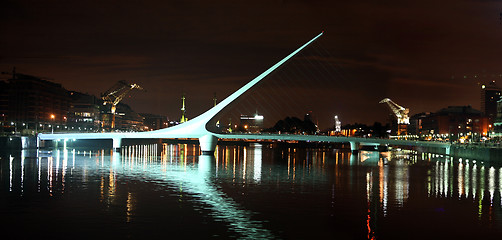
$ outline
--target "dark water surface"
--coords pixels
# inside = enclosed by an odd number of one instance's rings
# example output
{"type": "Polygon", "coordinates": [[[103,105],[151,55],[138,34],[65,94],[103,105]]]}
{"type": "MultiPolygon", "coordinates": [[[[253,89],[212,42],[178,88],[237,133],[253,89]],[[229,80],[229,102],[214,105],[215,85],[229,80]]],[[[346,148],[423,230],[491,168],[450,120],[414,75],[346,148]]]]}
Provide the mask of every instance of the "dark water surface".
{"type": "Polygon", "coordinates": [[[61,149],[0,152],[0,213],[2,234],[10,239],[88,239],[121,238],[144,239],[207,239],[245,238],[251,239],[502,239],[502,167],[474,160],[458,159],[409,151],[377,152],[361,152],[356,156],[341,150],[326,148],[273,147],[259,144],[248,146],[219,146],[215,157],[198,156],[198,145],[155,145],[125,146],[119,153],[106,149],[61,149]]]}

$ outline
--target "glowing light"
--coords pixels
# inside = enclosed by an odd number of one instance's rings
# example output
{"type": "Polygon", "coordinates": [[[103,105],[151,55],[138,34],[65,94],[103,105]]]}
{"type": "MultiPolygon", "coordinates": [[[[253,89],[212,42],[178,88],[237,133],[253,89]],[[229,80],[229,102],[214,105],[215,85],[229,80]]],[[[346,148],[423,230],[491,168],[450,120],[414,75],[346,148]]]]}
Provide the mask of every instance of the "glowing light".
{"type": "Polygon", "coordinates": [[[255,117],[254,118],[258,120],[260,120],[264,119],[264,116],[260,115],[255,115],[255,117]]]}

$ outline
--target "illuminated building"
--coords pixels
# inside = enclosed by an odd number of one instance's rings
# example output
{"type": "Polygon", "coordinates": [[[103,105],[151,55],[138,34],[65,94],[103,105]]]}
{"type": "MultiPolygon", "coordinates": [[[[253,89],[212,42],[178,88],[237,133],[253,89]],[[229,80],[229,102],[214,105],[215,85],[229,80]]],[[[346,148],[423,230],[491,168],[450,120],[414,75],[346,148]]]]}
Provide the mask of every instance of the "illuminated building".
{"type": "Polygon", "coordinates": [[[410,117],[410,123],[408,127],[408,134],[415,135],[419,135],[421,134],[423,129],[433,129],[433,126],[429,125],[433,122],[431,121],[427,121],[427,119],[431,117],[432,112],[422,112],[424,113],[419,113],[414,115],[410,117]]]}
{"type": "Polygon", "coordinates": [[[261,132],[261,131],[263,127],[263,123],[264,117],[261,115],[256,114],[252,116],[246,115],[241,115],[240,118],[240,124],[243,129],[244,127],[244,131],[247,132],[255,132],[253,133],[261,132]]]}
{"type": "Polygon", "coordinates": [[[98,131],[100,126],[100,111],[99,109],[102,104],[100,99],[92,95],[71,91],[70,94],[71,103],[67,119],[67,126],[72,130],[79,130],[98,131]]]}
{"type": "Polygon", "coordinates": [[[502,136],[502,99],[500,99],[497,103],[497,113],[496,118],[493,125],[493,129],[492,129],[494,133],[493,135],[498,137],[502,136]]]}
{"type": "Polygon", "coordinates": [[[489,124],[488,119],[481,111],[474,109],[470,106],[450,106],[430,114],[418,114],[413,116],[413,121],[420,125],[414,127],[419,130],[419,132],[422,137],[438,138],[454,140],[458,138],[461,139],[472,139],[476,140],[479,138],[488,134],[489,124]]]}
{"type": "Polygon", "coordinates": [[[485,84],[481,85],[481,109],[484,114],[488,117],[490,124],[493,124],[497,115],[497,103],[500,99],[501,95],[501,90],[495,83],[495,81],[491,81],[489,84],[485,85],[485,84]]]}

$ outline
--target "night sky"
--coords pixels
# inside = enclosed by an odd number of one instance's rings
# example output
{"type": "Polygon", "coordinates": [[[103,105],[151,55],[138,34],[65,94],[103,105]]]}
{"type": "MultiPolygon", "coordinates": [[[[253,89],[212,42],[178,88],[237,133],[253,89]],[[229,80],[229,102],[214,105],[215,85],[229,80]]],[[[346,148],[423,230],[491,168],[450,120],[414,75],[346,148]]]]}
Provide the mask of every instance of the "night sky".
{"type": "MultiPolygon", "coordinates": [[[[46,78],[63,85],[66,89],[90,93],[99,96],[120,79],[140,84],[147,92],[134,92],[125,102],[136,111],[167,115],[172,119],[179,118],[181,93],[186,92],[189,118],[211,107],[214,92],[220,100],[227,96],[308,40],[323,31],[324,35],[319,41],[320,47],[329,53],[330,60],[325,62],[334,64],[343,77],[332,79],[338,83],[317,89],[316,95],[328,95],[336,99],[332,102],[321,99],[316,109],[299,109],[304,112],[312,110],[321,128],[329,127],[335,114],[339,115],[343,124],[358,122],[371,124],[375,121],[386,122],[390,111],[378,101],[387,97],[410,109],[411,114],[427,111],[433,112],[450,105],[472,105],[476,110],[480,108],[480,83],[497,80],[502,87],[502,23],[500,16],[502,1],[477,0],[365,1],[147,1],[109,1],[3,0],[0,9],[0,71],[9,73],[15,65],[17,72],[46,78]],[[333,88],[342,85],[343,91],[333,88]]],[[[2,75],[0,79],[8,79],[9,75],[2,75]]],[[[281,79],[287,81],[285,74],[281,79]]]]}

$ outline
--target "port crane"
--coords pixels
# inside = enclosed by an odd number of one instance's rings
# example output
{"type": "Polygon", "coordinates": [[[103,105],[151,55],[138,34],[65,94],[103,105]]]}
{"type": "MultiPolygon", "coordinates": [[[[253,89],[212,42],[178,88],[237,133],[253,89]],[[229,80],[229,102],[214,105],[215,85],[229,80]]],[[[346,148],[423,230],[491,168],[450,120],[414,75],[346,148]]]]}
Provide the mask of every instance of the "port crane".
{"type": "Polygon", "coordinates": [[[400,124],[409,124],[409,115],[408,117],[409,112],[409,108],[405,108],[397,104],[390,99],[388,98],[386,98],[382,100],[378,103],[386,103],[397,119],[399,125],[400,124]]]}
{"type": "Polygon", "coordinates": [[[399,135],[406,135],[407,133],[407,125],[409,125],[409,115],[408,117],[409,112],[409,108],[406,108],[399,105],[394,102],[390,99],[386,98],[382,100],[378,103],[386,103],[389,108],[397,119],[398,128],[397,133],[399,135]]]}
{"type": "Polygon", "coordinates": [[[132,90],[134,89],[143,90],[143,88],[139,86],[140,85],[134,83],[132,84],[127,83],[125,80],[120,80],[114,85],[104,93],[103,93],[101,97],[103,101],[103,105],[111,104],[109,105],[111,105],[110,109],[111,109],[112,118],[111,125],[111,129],[115,129],[115,115],[116,107],[121,100],[132,90]]]}

